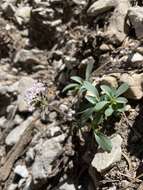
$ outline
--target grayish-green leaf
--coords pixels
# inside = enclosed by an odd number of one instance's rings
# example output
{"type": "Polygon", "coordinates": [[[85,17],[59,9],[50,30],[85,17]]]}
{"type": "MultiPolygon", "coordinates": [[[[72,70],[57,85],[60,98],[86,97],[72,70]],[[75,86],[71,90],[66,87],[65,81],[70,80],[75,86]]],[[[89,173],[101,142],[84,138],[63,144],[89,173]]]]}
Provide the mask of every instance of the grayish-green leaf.
{"type": "Polygon", "coordinates": [[[81,77],[77,76],[73,76],[70,78],[78,83],[82,84],[83,83],[83,79],[81,77]]]}
{"type": "Polygon", "coordinates": [[[106,109],[105,112],[106,117],[108,117],[112,115],[114,111],[112,107],[110,107],[106,109]]]}
{"type": "Polygon", "coordinates": [[[96,104],[97,102],[96,98],[91,96],[85,96],[86,99],[92,104],[96,104]]]}
{"type": "Polygon", "coordinates": [[[98,91],[95,86],[93,86],[90,82],[86,81],[84,81],[84,86],[88,92],[89,91],[93,96],[96,96],[94,97],[98,100],[99,99],[99,95],[98,91]]]}
{"type": "Polygon", "coordinates": [[[99,146],[104,150],[110,152],[112,149],[112,144],[110,139],[106,136],[100,132],[95,132],[95,138],[99,146]]]}
{"type": "Polygon", "coordinates": [[[75,83],[72,83],[68,85],[63,89],[63,93],[64,92],[71,89],[78,87],[79,87],[79,85],[75,83]]]}
{"type": "Polygon", "coordinates": [[[129,86],[127,83],[123,83],[117,90],[116,93],[116,97],[120,96],[122,94],[128,90],[129,86]]]}
{"type": "Polygon", "coordinates": [[[87,81],[89,80],[91,76],[90,77],[93,67],[93,63],[88,63],[90,64],[87,64],[85,77],[87,81]]]}
{"type": "Polygon", "coordinates": [[[101,101],[97,103],[95,107],[95,111],[99,111],[103,109],[109,102],[107,101],[101,101]]]}
{"type": "Polygon", "coordinates": [[[111,96],[113,92],[112,89],[113,88],[108,87],[110,86],[105,85],[101,85],[100,89],[101,87],[101,89],[106,95],[111,96]]]}
{"type": "Polygon", "coordinates": [[[84,124],[90,117],[91,119],[92,114],[94,110],[93,108],[87,108],[87,109],[79,113],[82,113],[81,118],[81,120],[84,124]]]}
{"type": "Polygon", "coordinates": [[[122,112],[126,111],[125,106],[121,108],[118,108],[117,110],[118,112],[122,112]]]}
{"type": "Polygon", "coordinates": [[[122,97],[118,97],[116,100],[116,102],[126,104],[128,101],[126,98],[122,97]]]}

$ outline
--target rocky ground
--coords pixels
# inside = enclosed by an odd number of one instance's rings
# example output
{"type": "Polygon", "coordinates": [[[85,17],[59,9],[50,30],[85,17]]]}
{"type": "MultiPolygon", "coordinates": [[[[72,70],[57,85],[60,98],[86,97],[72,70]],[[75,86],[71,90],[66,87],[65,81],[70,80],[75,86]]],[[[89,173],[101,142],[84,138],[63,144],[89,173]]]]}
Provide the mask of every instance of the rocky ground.
{"type": "Polygon", "coordinates": [[[142,102],[143,94],[143,0],[22,0],[0,0],[0,7],[0,109],[0,190],[110,190],[143,190],[143,137],[143,118],[142,114],[143,108],[142,102]],[[77,122],[77,118],[75,110],[75,102],[77,102],[77,97],[67,93],[63,93],[62,90],[66,85],[70,83],[70,76],[77,75],[83,77],[86,66],[91,63],[95,65],[92,74],[92,79],[96,81],[100,79],[101,83],[106,83],[112,86],[116,87],[123,82],[129,83],[129,89],[125,95],[128,99],[129,103],[129,107],[128,112],[122,115],[120,119],[111,121],[106,125],[106,135],[111,136],[113,147],[110,153],[104,152],[99,149],[92,138],[92,135],[87,126],[80,130],[80,123],[77,122]],[[47,94],[49,103],[47,108],[40,116],[40,118],[36,118],[36,112],[30,112],[24,97],[25,91],[33,85],[37,81],[41,81],[46,84],[48,90],[47,94]]]}

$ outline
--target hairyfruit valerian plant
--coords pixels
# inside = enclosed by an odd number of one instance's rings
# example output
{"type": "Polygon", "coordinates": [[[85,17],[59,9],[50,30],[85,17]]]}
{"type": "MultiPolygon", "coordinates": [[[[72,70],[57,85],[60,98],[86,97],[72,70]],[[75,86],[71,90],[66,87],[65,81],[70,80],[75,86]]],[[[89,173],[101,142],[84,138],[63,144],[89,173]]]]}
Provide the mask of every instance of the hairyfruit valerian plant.
{"type": "Polygon", "coordinates": [[[29,111],[35,111],[33,110],[37,109],[41,111],[43,111],[48,104],[47,91],[47,87],[45,86],[46,85],[40,82],[35,82],[32,86],[32,87],[27,89],[25,92],[25,101],[27,102],[29,111]]]}
{"type": "MultiPolygon", "coordinates": [[[[79,77],[75,76],[70,78],[76,82],[77,83],[72,83],[70,86],[70,84],[64,88],[64,92],[66,90],[73,89],[77,91],[78,92],[83,94],[85,99],[87,100],[89,104],[87,108],[84,110],[80,112],[81,116],[81,122],[84,123],[88,120],[92,121],[91,122],[91,127],[94,133],[96,141],[101,148],[107,151],[111,151],[112,147],[112,145],[110,139],[100,132],[100,129],[104,127],[104,123],[109,117],[121,115],[120,114],[125,111],[127,100],[126,98],[119,96],[122,95],[128,89],[128,85],[126,83],[122,84],[119,88],[116,89],[112,87],[105,85],[100,85],[99,91],[91,82],[90,83],[88,76],[85,80],[80,78],[81,77],[79,77]]],[[[92,70],[92,65],[88,65],[86,70],[86,74],[87,72],[89,77],[92,70]]]]}

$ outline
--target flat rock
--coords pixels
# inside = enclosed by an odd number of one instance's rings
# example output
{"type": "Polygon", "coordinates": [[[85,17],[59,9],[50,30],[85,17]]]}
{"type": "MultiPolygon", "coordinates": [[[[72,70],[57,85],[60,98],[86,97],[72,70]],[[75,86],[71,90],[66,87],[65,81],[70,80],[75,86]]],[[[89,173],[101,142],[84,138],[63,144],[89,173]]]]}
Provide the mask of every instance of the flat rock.
{"type": "Polygon", "coordinates": [[[140,54],[140,53],[136,53],[132,55],[131,62],[135,63],[142,62],[143,60],[143,55],[140,54]]]}
{"type": "Polygon", "coordinates": [[[19,111],[22,112],[28,111],[28,107],[27,103],[25,99],[25,92],[27,89],[32,87],[35,82],[36,81],[29,77],[24,77],[19,81],[18,90],[19,94],[18,96],[18,100],[17,102],[19,111]]]}
{"type": "Polygon", "coordinates": [[[71,183],[66,182],[60,186],[59,189],[60,190],[76,190],[75,185],[71,183]]]}
{"type": "Polygon", "coordinates": [[[132,26],[135,30],[136,36],[138,39],[142,39],[143,37],[143,7],[135,6],[137,7],[131,7],[128,11],[128,17],[132,25],[132,26]]]}
{"type": "Polygon", "coordinates": [[[100,152],[96,153],[93,159],[91,164],[93,168],[95,168],[98,172],[102,172],[108,169],[115,163],[119,161],[120,161],[121,157],[121,147],[122,139],[120,135],[117,135],[111,139],[112,145],[112,149],[110,153],[106,152],[100,152]]]}
{"type": "Polygon", "coordinates": [[[119,80],[122,82],[126,82],[129,86],[129,88],[125,94],[126,97],[130,99],[138,100],[142,98],[143,96],[143,73],[139,74],[131,74],[133,75],[125,73],[123,74],[122,74],[119,80]]]}
{"type": "Polygon", "coordinates": [[[130,6],[129,0],[119,0],[121,1],[116,0],[117,4],[112,16],[111,17],[109,23],[109,25],[107,33],[110,37],[111,38],[113,38],[113,40],[117,40],[117,41],[121,42],[125,39],[127,30],[127,28],[125,24],[125,20],[126,20],[127,13],[131,5],[130,6]]]}
{"type": "Polygon", "coordinates": [[[102,84],[109,85],[110,86],[116,88],[118,87],[118,83],[116,77],[108,75],[106,75],[102,77],[101,85],[102,84]]]}
{"type": "Polygon", "coordinates": [[[7,136],[5,141],[6,145],[11,146],[17,143],[20,138],[20,137],[23,133],[25,130],[29,125],[33,119],[33,117],[30,117],[20,125],[12,130],[8,135],[9,136],[7,136]]]}
{"type": "MultiPolygon", "coordinates": [[[[32,167],[32,171],[33,181],[34,184],[40,186],[46,182],[48,177],[50,177],[51,174],[52,176],[53,164],[53,163],[62,152],[63,150],[61,145],[59,142],[61,139],[58,140],[58,137],[54,137],[56,138],[52,138],[45,141],[41,140],[39,144],[37,145],[36,145],[35,149],[36,155],[34,163],[32,167]]],[[[58,167],[56,173],[60,172],[59,171],[58,167]]],[[[55,173],[54,171],[54,175],[56,175],[55,173]]],[[[60,138],[61,134],[59,137],[60,138]]]]}
{"type": "Polygon", "coordinates": [[[88,15],[96,16],[110,10],[116,6],[116,1],[114,0],[103,0],[105,1],[101,0],[99,0],[95,2],[91,5],[87,11],[88,15]]]}

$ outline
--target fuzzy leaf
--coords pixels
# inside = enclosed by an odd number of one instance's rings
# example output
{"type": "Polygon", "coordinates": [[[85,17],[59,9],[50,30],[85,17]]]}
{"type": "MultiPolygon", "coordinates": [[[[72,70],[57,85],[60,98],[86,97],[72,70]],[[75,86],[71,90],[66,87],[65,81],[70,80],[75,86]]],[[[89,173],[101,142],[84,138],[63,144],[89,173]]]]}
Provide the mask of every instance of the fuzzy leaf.
{"type": "Polygon", "coordinates": [[[116,100],[116,102],[126,104],[128,101],[126,98],[122,97],[118,97],[116,100]]]}
{"type": "Polygon", "coordinates": [[[105,112],[106,117],[107,117],[111,116],[114,111],[112,107],[110,107],[106,109],[105,112]]]}
{"type": "Polygon", "coordinates": [[[82,113],[81,117],[81,121],[84,123],[91,117],[94,110],[93,108],[87,108],[87,109],[79,113],[82,113]]]}
{"type": "Polygon", "coordinates": [[[95,111],[99,111],[103,109],[109,102],[107,101],[100,101],[102,102],[98,102],[95,107],[95,111]]]}
{"type": "Polygon", "coordinates": [[[97,102],[96,98],[91,96],[85,96],[86,99],[92,104],[96,104],[97,102]]]}
{"type": "Polygon", "coordinates": [[[111,95],[113,92],[112,88],[108,87],[110,86],[105,85],[101,85],[101,89],[106,95],[111,96],[111,95]]]}
{"type": "Polygon", "coordinates": [[[125,105],[124,107],[120,108],[117,109],[117,111],[122,113],[122,112],[126,111],[125,105]]]}
{"type": "Polygon", "coordinates": [[[89,91],[93,96],[95,96],[98,101],[99,98],[99,94],[95,86],[93,86],[90,82],[86,81],[84,81],[84,86],[88,92],[89,91]]]}
{"type": "Polygon", "coordinates": [[[71,89],[78,87],[79,87],[79,85],[75,83],[72,83],[68,85],[63,89],[63,93],[64,92],[71,89]]]}
{"type": "Polygon", "coordinates": [[[80,77],[76,76],[72,76],[71,79],[80,84],[84,83],[83,82],[83,79],[80,77]]]}
{"type": "Polygon", "coordinates": [[[85,77],[87,81],[91,78],[90,77],[93,67],[93,63],[89,63],[91,64],[87,64],[85,77]]]}
{"type": "Polygon", "coordinates": [[[99,146],[104,150],[110,152],[112,149],[112,144],[110,139],[106,136],[100,132],[95,132],[95,138],[99,146]]]}
{"type": "Polygon", "coordinates": [[[122,94],[128,90],[129,86],[127,83],[123,83],[117,90],[116,93],[116,97],[120,96],[122,94]]]}

